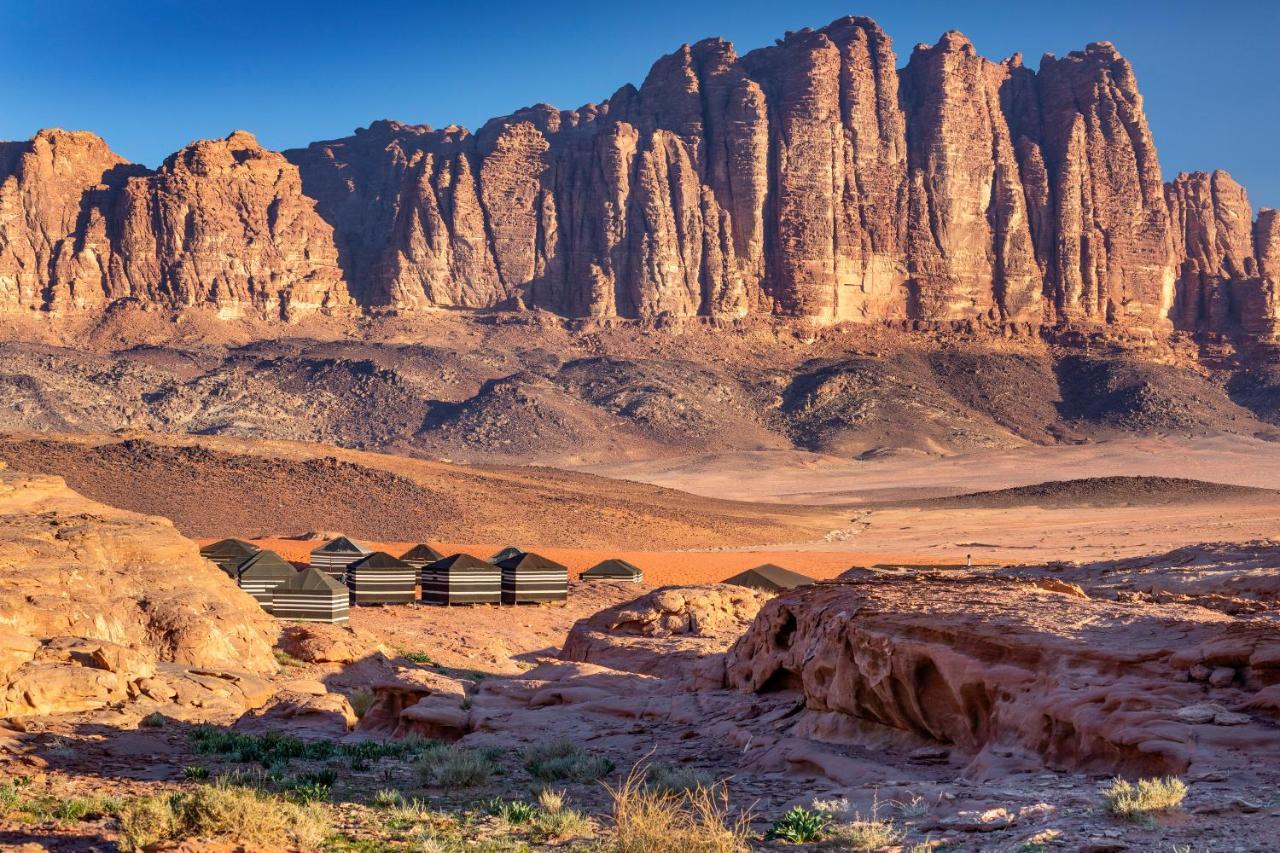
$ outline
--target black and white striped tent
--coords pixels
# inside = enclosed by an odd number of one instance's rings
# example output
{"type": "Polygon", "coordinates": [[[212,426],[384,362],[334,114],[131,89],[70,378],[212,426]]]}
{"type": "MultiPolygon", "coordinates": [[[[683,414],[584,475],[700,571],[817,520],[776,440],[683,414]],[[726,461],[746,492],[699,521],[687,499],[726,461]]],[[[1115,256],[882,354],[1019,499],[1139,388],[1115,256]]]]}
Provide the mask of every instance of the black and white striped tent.
{"type": "Polygon", "coordinates": [[[358,605],[375,604],[406,604],[415,601],[418,570],[406,562],[384,552],[375,552],[353,564],[347,569],[346,581],[351,593],[351,602],[358,605]]]}
{"type": "Polygon", "coordinates": [[[606,580],[639,583],[643,583],[643,573],[641,569],[625,560],[615,558],[604,560],[580,574],[580,579],[586,581],[606,580]]]}
{"type": "Polygon", "coordinates": [[[444,555],[424,542],[416,545],[401,555],[399,559],[414,567],[417,571],[418,582],[421,583],[422,577],[422,570],[427,564],[444,559],[444,555]]]}
{"type": "Polygon", "coordinates": [[[206,545],[200,549],[201,556],[213,562],[235,580],[238,566],[248,558],[260,550],[259,546],[246,541],[234,538],[228,538],[206,545]]]}
{"type": "Polygon", "coordinates": [[[725,579],[722,583],[737,585],[766,592],[778,592],[814,583],[815,579],[773,564],[763,564],[725,579]]]}
{"type": "Polygon", "coordinates": [[[502,570],[497,566],[467,554],[460,553],[425,565],[421,571],[422,601],[444,605],[453,604],[496,604],[501,602],[502,570]]]}
{"type": "Polygon", "coordinates": [[[278,619],[335,623],[345,623],[349,621],[349,592],[347,588],[324,572],[310,566],[273,589],[273,615],[278,619]]]}
{"type": "Polygon", "coordinates": [[[508,604],[567,600],[568,589],[568,567],[533,553],[525,553],[497,563],[502,573],[501,580],[502,602],[508,604]]]}
{"type": "Polygon", "coordinates": [[[356,541],[344,536],[340,536],[313,550],[310,555],[310,566],[319,569],[339,581],[343,580],[347,568],[356,562],[373,553],[371,549],[356,541]]]}
{"type": "Polygon", "coordinates": [[[273,612],[273,592],[280,584],[291,579],[297,573],[293,566],[272,550],[260,550],[243,561],[237,569],[237,581],[240,588],[254,597],[267,612],[273,612]]]}
{"type": "Polygon", "coordinates": [[[525,552],[514,546],[509,545],[487,558],[487,561],[496,565],[506,560],[513,558],[522,556],[525,552]]]}

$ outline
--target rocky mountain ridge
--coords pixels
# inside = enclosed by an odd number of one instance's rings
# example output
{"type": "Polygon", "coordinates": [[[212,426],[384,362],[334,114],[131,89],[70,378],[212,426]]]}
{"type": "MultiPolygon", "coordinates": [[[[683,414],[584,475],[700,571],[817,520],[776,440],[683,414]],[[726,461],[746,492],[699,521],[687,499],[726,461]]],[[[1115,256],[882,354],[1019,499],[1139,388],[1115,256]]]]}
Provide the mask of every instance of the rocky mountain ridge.
{"type": "Polygon", "coordinates": [[[820,322],[977,322],[1020,326],[1095,325],[1141,336],[1183,330],[1272,337],[1280,322],[1280,221],[1273,210],[1254,215],[1245,191],[1224,172],[1184,174],[1165,184],[1132,67],[1109,42],[1028,68],[1018,56],[993,64],[957,31],[915,49],[901,70],[890,38],[870,19],[847,17],[740,56],[725,40],[704,40],[659,59],[641,87],[625,86],[604,102],[564,112],[541,104],[489,122],[475,133],[379,121],[351,136],[277,154],[244,132],[187,146],[154,171],[126,163],[93,134],[46,130],[28,142],[0,143],[0,310],[95,311],[122,300],[288,319],[314,311],[539,308],[570,317],[792,316],[820,322]]]}

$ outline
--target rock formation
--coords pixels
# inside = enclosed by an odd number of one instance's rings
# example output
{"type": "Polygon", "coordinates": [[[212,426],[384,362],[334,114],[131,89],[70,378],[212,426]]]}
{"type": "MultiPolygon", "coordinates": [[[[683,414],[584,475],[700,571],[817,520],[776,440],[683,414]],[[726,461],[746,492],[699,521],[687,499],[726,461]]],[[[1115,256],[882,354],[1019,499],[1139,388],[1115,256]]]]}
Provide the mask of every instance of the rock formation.
{"type": "Polygon", "coordinates": [[[94,309],[120,298],[275,318],[357,303],[369,310],[540,308],[566,316],[646,318],[770,314],[818,321],[1098,325],[1146,336],[1173,330],[1270,335],[1275,329],[1274,271],[1259,273],[1264,253],[1275,258],[1273,215],[1253,221],[1246,194],[1223,173],[1181,176],[1166,188],[1133,70],[1105,41],[1027,69],[1018,55],[999,64],[983,59],[959,32],[915,49],[900,72],[891,40],[872,20],[851,16],[740,56],[722,39],[705,40],[659,59],[640,87],[624,86],[605,102],[564,112],[541,104],[489,122],[475,133],[379,121],[349,137],[279,154],[263,150],[247,132],[189,145],[154,172],[127,165],[90,134],[44,131],[31,141],[0,146],[0,308],[94,309]]]}
{"type": "Polygon", "coordinates": [[[92,710],[141,697],[156,707],[181,706],[195,714],[234,713],[268,700],[271,688],[260,676],[276,672],[272,646],[276,631],[273,621],[222,572],[199,556],[197,545],[179,535],[167,520],[133,514],[88,501],[68,489],[60,478],[0,471],[0,665],[0,718],[92,710]]]}
{"type": "Polygon", "coordinates": [[[1250,716],[1228,710],[1265,701],[1280,678],[1280,647],[1266,619],[1239,619],[1197,606],[1146,603],[1135,605],[1089,598],[1071,583],[919,576],[908,578],[817,585],[783,594],[765,606],[748,632],[726,655],[729,684],[758,693],[795,691],[802,696],[807,717],[798,724],[813,737],[841,742],[910,735],[969,755],[972,773],[1020,762],[1076,770],[1138,774],[1184,773],[1194,763],[1257,737],[1216,727],[1251,724],[1250,716]],[[1218,709],[1204,716],[1206,704],[1218,709]]]}

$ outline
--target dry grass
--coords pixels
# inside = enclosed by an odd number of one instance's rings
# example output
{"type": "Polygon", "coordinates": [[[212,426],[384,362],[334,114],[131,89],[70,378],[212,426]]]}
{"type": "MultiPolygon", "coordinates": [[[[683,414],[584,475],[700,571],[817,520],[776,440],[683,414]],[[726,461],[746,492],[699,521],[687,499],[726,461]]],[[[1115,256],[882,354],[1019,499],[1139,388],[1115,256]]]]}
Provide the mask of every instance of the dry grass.
{"type": "Polygon", "coordinates": [[[1153,814],[1171,811],[1179,807],[1187,794],[1187,786],[1178,777],[1169,777],[1140,779],[1135,783],[1117,778],[1103,792],[1108,810],[1118,817],[1139,822],[1149,820],[1153,814]]]}
{"type": "Polygon", "coordinates": [[[856,816],[850,821],[830,824],[825,832],[826,843],[835,849],[860,852],[873,851],[899,844],[905,833],[890,819],[863,818],[856,816]]]}
{"type": "Polygon", "coordinates": [[[474,787],[485,784],[496,770],[494,763],[483,751],[450,746],[427,750],[420,758],[417,765],[418,778],[423,784],[440,787],[474,787]]]}
{"type": "Polygon", "coordinates": [[[605,786],[612,799],[614,833],[610,847],[616,853],[736,853],[747,850],[750,828],[748,815],[731,816],[724,786],[702,787],[679,793],[657,790],[645,785],[645,770],[637,765],[617,787],[605,786]]]}
{"type": "Polygon", "coordinates": [[[299,805],[249,789],[224,785],[199,786],[190,792],[140,798],[125,805],[120,814],[124,850],[140,850],[148,845],[191,838],[226,839],[251,847],[279,847],[306,850],[317,849],[332,832],[327,812],[321,807],[299,805]]]}

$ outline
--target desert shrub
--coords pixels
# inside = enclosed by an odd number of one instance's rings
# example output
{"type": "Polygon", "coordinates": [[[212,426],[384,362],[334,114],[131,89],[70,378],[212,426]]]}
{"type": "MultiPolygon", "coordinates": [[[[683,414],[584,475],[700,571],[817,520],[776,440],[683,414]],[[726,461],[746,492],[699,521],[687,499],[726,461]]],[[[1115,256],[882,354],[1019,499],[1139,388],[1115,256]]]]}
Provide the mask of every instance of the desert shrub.
{"type": "Polygon", "coordinates": [[[419,780],[424,784],[441,787],[474,787],[486,783],[496,770],[493,761],[480,751],[452,746],[425,751],[419,758],[416,768],[419,780]]]}
{"type": "Polygon", "coordinates": [[[121,811],[120,820],[122,837],[121,846],[124,851],[137,851],[154,844],[174,838],[176,834],[176,820],[170,798],[166,796],[145,796],[126,802],[121,811]]]}
{"type": "Polygon", "coordinates": [[[542,810],[550,813],[554,813],[563,809],[565,804],[565,792],[562,790],[558,790],[550,788],[545,788],[538,792],[538,805],[542,810]]]}
{"type": "Polygon", "coordinates": [[[119,800],[109,797],[96,797],[73,797],[58,799],[49,810],[50,815],[54,820],[71,821],[78,821],[108,815],[115,815],[121,810],[122,804],[119,800]]]}
{"type": "Polygon", "coordinates": [[[204,780],[209,778],[210,773],[208,768],[203,766],[194,766],[190,765],[184,767],[182,771],[184,778],[191,780],[204,780]]]}
{"type": "Polygon", "coordinates": [[[392,788],[385,788],[377,791],[372,799],[372,805],[377,808],[388,809],[404,805],[405,801],[403,796],[399,790],[392,788]]]}
{"type": "Polygon", "coordinates": [[[1125,819],[1139,821],[1149,820],[1153,814],[1178,809],[1187,794],[1187,787],[1178,777],[1169,776],[1161,778],[1144,778],[1134,783],[1117,778],[1102,792],[1109,810],[1112,814],[1125,819]]]}
{"type": "Polygon", "coordinates": [[[175,838],[227,838],[249,846],[293,846],[304,849],[314,849],[330,834],[331,830],[325,810],[299,805],[249,789],[228,786],[210,785],[174,797],[170,800],[175,822],[175,838]]]}
{"type": "Polygon", "coordinates": [[[363,718],[374,702],[374,696],[371,691],[362,689],[354,692],[347,698],[357,718],[363,718]]]}
{"type": "Polygon", "coordinates": [[[831,824],[826,828],[824,837],[841,850],[858,851],[873,851],[899,844],[905,833],[891,819],[866,818],[856,815],[850,821],[831,824]]]}
{"type": "Polygon", "coordinates": [[[8,781],[0,782],[0,814],[7,813],[17,808],[22,800],[22,795],[20,791],[20,782],[8,781]]]}
{"type": "Polygon", "coordinates": [[[414,663],[422,665],[432,665],[433,661],[428,653],[417,651],[410,651],[401,653],[406,659],[414,663]]]}
{"type": "Polygon", "coordinates": [[[731,819],[727,799],[727,791],[723,785],[677,793],[659,791],[645,785],[643,768],[634,767],[617,787],[605,786],[611,798],[614,830],[609,848],[616,853],[739,853],[748,849],[750,823],[747,814],[731,819]]]}
{"type": "Polygon", "coordinates": [[[530,804],[522,801],[505,801],[500,798],[496,798],[488,803],[487,811],[505,823],[514,825],[529,824],[534,820],[538,813],[537,808],[530,804]]]}
{"type": "Polygon", "coordinates": [[[831,819],[827,813],[820,811],[811,811],[801,806],[795,806],[775,821],[766,837],[794,843],[809,843],[818,841],[822,838],[831,819]]]}
{"type": "Polygon", "coordinates": [[[170,718],[159,712],[152,712],[143,717],[139,722],[139,727],[154,728],[163,728],[169,724],[170,718]]]}
{"type": "Polygon", "coordinates": [[[597,780],[614,769],[614,764],[606,758],[584,751],[567,738],[529,746],[523,753],[524,768],[534,777],[547,782],[560,781],[588,782],[597,780]]]}
{"type": "Polygon", "coordinates": [[[704,771],[693,768],[681,767],[670,767],[658,765],[650,765],[645,768],[645,782],[650,788],[671,793],[676,793],[712,787],[716,781],[704,771]]]}
{"type": "Polygon", "coordinates": [[[533,831],[541,841],[558,844],[574,838],[579,838],[591,835],[593,831],[592,822],[587,816],[575,810],[562,807],[554,811],[540,810],[536,811],[532,824],[533,831]]]}
{"type": "MultiPolygon", "coordinates": [[[[891,819],[879,819],[880,805],[878,800],[873,803],[870,817],[865,817],[853,810],[847,799],[825,801],[813,800],[814,811],[827,817],[828,822],[822,833],[823,838],[838,849],[852,851],[871,851],[900,844],[905,833],[891,819]]],[[[893,807],[903,813],[915,816],[927,812],[928,804],[923,798],[917,797],[910,801],[891,803],[893,807]]]]}

